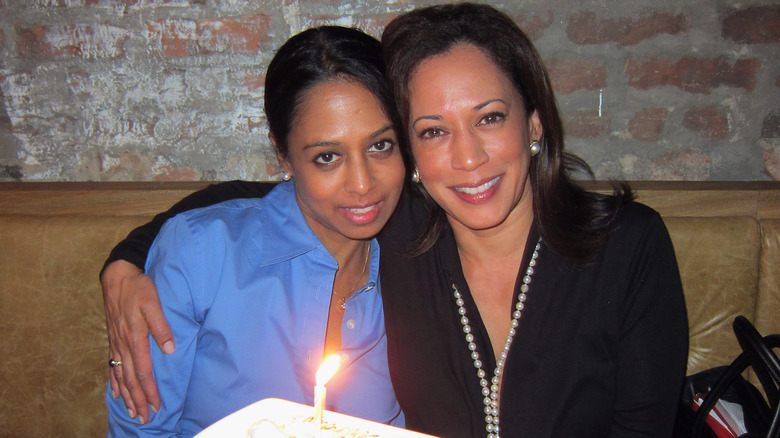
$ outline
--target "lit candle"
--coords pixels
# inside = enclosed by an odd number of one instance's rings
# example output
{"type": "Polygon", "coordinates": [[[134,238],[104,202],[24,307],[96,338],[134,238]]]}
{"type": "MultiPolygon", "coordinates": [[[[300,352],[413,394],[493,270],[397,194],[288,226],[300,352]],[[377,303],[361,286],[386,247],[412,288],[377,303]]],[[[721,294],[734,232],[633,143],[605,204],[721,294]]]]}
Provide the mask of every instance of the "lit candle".
{"type": "Polygon", "coordinates": [[[325,385],[338,370],[341,360],[340,355],[334,354],[327,358],[321,365],[316,373],[315,379],[314,398],[314,425],[317,436],[319,436],[322,428],[322,415],[325,407],[326,391],[325,385]]]}

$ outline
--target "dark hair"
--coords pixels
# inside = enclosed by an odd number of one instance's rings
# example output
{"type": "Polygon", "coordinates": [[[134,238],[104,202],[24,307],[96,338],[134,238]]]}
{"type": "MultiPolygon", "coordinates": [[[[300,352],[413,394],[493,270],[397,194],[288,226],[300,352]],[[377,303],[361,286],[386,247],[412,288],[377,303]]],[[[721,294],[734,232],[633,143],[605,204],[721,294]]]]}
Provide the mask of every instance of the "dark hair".
{"type": "Polygon", "coordinates": [[[295,35],[286,41],[275,54],[267,69],[265,84],[264,107],[270,130],[276,141],[278,154],[284,158],[288,153],[288,136],[308,90],[321,83],[340,79],[353,81],[363,86],[374,94],[379,101],[392,124],[397,128],[399,139],[403,138],[395,105],[385,77],[385,71],[380,41],[357,29],[334,26],[323,26],[306,30],[295,35]]]}
{"type": "MultiPolygon", "coordinates": [[[[483,51],[510,79],[520,94],[527,114],[537,111],[543,128],[543,134],[539,141],[542,151],[531,159],[530,174],[536,223],[544,240],[556,253],[578,264],[586,263],[605,240],[618,207],[633,197],[627,184],[616,184],[613,197],[587,192],[572,180],[569,173],[580,170],[592,175],[590,168],[582,159],[564,151],[562,126],[551,84],[542,60],[532,43],[510,17],[490,6],[464,3],[421,8],[397,17],[387,25],[382,37],[382,44],[388,71],[387,75],[405,127],[409,123],[410,113],[409,80],[421,62],[433,56],[445,53],[460,44],[471,44],[483,51]]],[[[441,233],[446,222],[445,214],[418,185],[428,200],[432,213],[427,232],[417,241],[416,253],[420,253],[430,248],[441,233]]]]}

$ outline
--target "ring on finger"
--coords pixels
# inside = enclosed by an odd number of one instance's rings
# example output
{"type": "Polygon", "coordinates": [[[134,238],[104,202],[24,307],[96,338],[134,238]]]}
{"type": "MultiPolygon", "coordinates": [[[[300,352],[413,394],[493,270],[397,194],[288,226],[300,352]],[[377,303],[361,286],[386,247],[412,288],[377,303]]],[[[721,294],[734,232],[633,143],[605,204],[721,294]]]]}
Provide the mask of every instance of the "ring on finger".
{"type": "Polygon", "coordinates": [[[108,362],[109,367],[114,368],[122,365],[122,361],[120,360],[118,360],[110,359],[108,362]]]}

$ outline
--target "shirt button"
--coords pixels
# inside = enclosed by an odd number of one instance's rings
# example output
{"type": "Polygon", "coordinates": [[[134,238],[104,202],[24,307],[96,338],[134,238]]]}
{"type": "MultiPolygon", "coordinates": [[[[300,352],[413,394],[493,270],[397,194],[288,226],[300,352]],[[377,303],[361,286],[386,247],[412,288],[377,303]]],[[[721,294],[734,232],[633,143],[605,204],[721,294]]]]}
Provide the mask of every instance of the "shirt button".
{"type": "Polygon", "coordinates": [[[350,329],[354,329],[356,324],[354,320],[353,319],[349,319],[347,322],[347,327],[350,329]]]}

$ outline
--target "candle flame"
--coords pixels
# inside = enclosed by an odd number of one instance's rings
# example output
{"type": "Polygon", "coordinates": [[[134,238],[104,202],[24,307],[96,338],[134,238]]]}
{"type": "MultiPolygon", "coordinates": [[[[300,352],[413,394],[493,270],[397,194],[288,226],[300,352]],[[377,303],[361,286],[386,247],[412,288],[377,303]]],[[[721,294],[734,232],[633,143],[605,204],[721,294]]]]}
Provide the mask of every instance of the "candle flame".
{"type": "Polygon", "coordinates": [[[316,386],[324,386],[332,377],[337,371],[340,365],[341,359],[340,355],[334,354],[329,357],[323,362],[319,368],[316,373],[316,386]]]}

